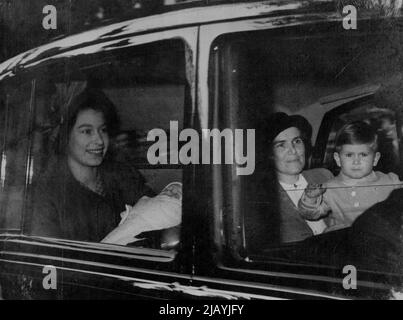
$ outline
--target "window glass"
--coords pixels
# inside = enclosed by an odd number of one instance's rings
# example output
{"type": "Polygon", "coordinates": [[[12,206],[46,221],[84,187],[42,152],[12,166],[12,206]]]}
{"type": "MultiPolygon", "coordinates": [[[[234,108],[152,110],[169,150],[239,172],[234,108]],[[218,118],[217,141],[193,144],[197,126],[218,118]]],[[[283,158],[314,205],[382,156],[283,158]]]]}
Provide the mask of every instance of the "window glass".
{"type": "Polygon", "coordinates": [[[10,229],[19,229],[21,222],[21,215],[24,207],[25,187],[30,175],[28,161],[28,156],[30,147],[29,126],[29,122],[31,103],[31,82],[24,84],[20,84],[14,87],[9,87],[4,91],[8,91],[3,97],[0,108],[0,123],[2,130],[0,135],[2,147],[0,175],[1,205],[1,216],[3,220],[1,226],[10,229]]]}
{"type": "Polygon", "coordinates": [[[65,66],[64,72],[56,73],[52,65],[38,81],[35,97],[36,106],[33,163],[34,176],[30,194],[31,215],[25,226],[26,232],[33,235],[143,247],[162,249],[174,249],[179,242],[182,200],[182,167],[179,163],[169,164],[170,155],[178,152],[176,148],[169,148],[169,136],[183,128],[185,109],[189,107],[189,87],[186,76],[186,46],[178,40],[139,46],[135,48],[96,55],[73,61],[65,66]],[[156,132],[156,138],[146,138],[151,132],[156,132]]]}
{"type": "MultiPolygon", "coordinates": [[[[0,132],[2,155],[0,164],[4,164],[4,160],[5,150],[4,145],[5,147],[5,118],[6,114],[7,98],[6,94],[2,91],[1,90],[0,101],[0,114],[1,128],[3,128],[0,132]]],[[[0,174],[2,185],[1,183],[2,188],[0,189],[1,191],[1,197],[3,203],[4,199],[4,190],[3,186],[4,186],[5,175],[5,171],[3,168],[1,171],[1,176],[0,174]]],[[[0,216],[0,226],[1,228],[6,227],[6,218],[4,210],[3,212],[0,216]]]]}
{"type": "MultiPolygon", "coordinates": [[[[219,75],[210,79],[210,88],[220,88],[214,92],[214,101],[219,110],[222,126],[243,129],[255,129],[256,135],[255,171],[250,175],[237,175],[237,165],[223,169],[224,177],[232,187],[225,196],[224,208],[233,214],[226,214],[225,240],[236,255],[249,261],[278,261],[290,264],[320,265],[332,267],[354,262],[366,269],[394,268],[392,261],[383,249],[382,240],[376,248],[379,256],[371,261],[366,261],[367,250],[354,257],[362,248],[351,248],[356,241],[354,227],[361,228],[362,224],[354,223],[371,206],[386,199],[392,191],[401,187],[398,175],[401,171],[401,148],[399,144],[401,136],[401,70],[399,62],[399,33],[383,24],[361,22],[359,31],[351,32],[342,29],[341,25],[319,25],[268,31],[238,33],[220,37],[212,46],[211,67],[219,75]],[[344,140],[339,150],[335,148],[336,135],[344,125],[354,123],[356,129],[357,123],[365,128],[364,133],[374,132],[378,147],[363,138],[344,140]],[[342,162],[343,176],[335,158],[335,152],[344,157],[345,145],[353,145],[346,157],[357,159],[358,164],[348,172],[348,164],[342,162]],[[307,183],[316,183],[315,192],[305,206],[309,213],[301,210],[301,197],[308,197],[307,183]],[[373,157],[366,168],[364,162],[373,157]],[[363,151],[357,147],[370,148],[363,151]],[[377,151],[381,157],[377,162],[377,151]]],[[[400,245],[397,240],[389,245],[391,252],[400,245]]]]}

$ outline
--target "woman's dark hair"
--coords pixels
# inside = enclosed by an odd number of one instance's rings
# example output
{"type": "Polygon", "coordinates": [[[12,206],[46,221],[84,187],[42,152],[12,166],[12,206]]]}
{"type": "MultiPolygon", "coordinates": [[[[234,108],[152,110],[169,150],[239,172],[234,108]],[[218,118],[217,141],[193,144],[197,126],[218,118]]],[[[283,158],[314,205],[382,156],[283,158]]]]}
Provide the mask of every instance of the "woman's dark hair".
{"type": "Polygon", "coordinates": [[[363,121],[355,121],[345,125],[341,128],[337,134],[335,146],[336,152],[340,152],[343,145],[348,144],[369,144],[375,153],[378,149],[378,136],[376,132],[372,126],[367,123],[363,121]]]}
{"type": "Polygon", "coordinates": [[[70,134],[80,112],[87,110],[93,110],[102,113],[104,117],[108,134],[113,137],[117,134],[119,126],[119,118],[115,106],[105,94],[100,89],[86,89],[71,100],[71,102],[68,106],[64,115],[63,116],[64,120],[61,126],[59,134],[59,138],[57,144],[56,153],[64,155],[67,147],[70,134]]]}
{"type": "Polygon", "coordinates": [[[303,142],[304,140],[306,164],[308,164],[312,149],[311,139],[312,137],[312,126],[306,118],[300,115],[292,115],[290,116],[283,112],[276,112],[265,118],[258,121],[256,128],[256,146],[258,151],[256,155],[256,169],[261,167],[264,172],[267,169],[268,165],[274,169],[273,155],[273,141],[280,133],[289,128],[293,127],[297,128],[300,132],[303,142]]]}
{"type": "Polygon", "coordinates": [[[115,106],[109,99],[101,90],[97,89],[87,89],[81,93],[74,98],[69,106],[67,113],[67,131],[70,135],[71,130],[75,123],[77,119],[78,114],[82,111],[90,109],[103,113],[109,135],[114,136],[117,132],[119,126],[119,122],[118,117],[115,106]]]}

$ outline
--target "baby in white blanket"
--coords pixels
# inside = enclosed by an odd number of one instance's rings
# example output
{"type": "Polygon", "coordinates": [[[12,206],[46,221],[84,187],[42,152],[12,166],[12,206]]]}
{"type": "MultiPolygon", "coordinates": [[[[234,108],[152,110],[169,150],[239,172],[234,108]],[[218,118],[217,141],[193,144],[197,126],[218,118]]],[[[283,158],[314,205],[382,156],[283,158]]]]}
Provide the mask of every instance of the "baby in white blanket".
{"type": "Polygon", "coordinates": [[[142,239],[135,236],[147,231],[166,229],[181,225],[182,184],[179,182],[172,182],[165,187],[157,196],[151,198],[144,195],[134,206],[126,205],[126,211],[121,213],[121,221],[118,226],[105,237],[101,242],[124,245],[142,239]]]}

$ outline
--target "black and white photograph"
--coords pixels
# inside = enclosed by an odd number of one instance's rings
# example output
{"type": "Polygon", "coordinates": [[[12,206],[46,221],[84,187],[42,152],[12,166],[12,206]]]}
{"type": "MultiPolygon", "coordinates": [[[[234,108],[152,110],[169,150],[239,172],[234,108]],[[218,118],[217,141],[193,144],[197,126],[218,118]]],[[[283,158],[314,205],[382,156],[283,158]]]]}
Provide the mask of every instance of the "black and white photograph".
{"type": "Polygon", "coordinates": [[[0,300],[137,300],[159,302],[148,309],[144,319],[169,318],[245,319],[252,306],[250,300],[403,300],[403,0],[0,0],[0,300]]]}

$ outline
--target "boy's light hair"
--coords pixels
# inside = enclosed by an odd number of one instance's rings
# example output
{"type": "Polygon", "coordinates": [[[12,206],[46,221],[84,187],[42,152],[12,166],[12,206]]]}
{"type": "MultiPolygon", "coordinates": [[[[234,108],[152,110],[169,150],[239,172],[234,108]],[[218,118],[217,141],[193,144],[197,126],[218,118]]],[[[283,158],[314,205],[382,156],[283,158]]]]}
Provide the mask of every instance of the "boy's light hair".
{"type": "Polygon", "coordinates": [[[343,126],[338,132],[336,138],[335,146],[335,150],[339,153],[343,145],[348,144],[365,144],[369,145],[374,152],[378,152],[378,135],[374,128],[366,122],[362,121],[354,121],[343,126]]]}

